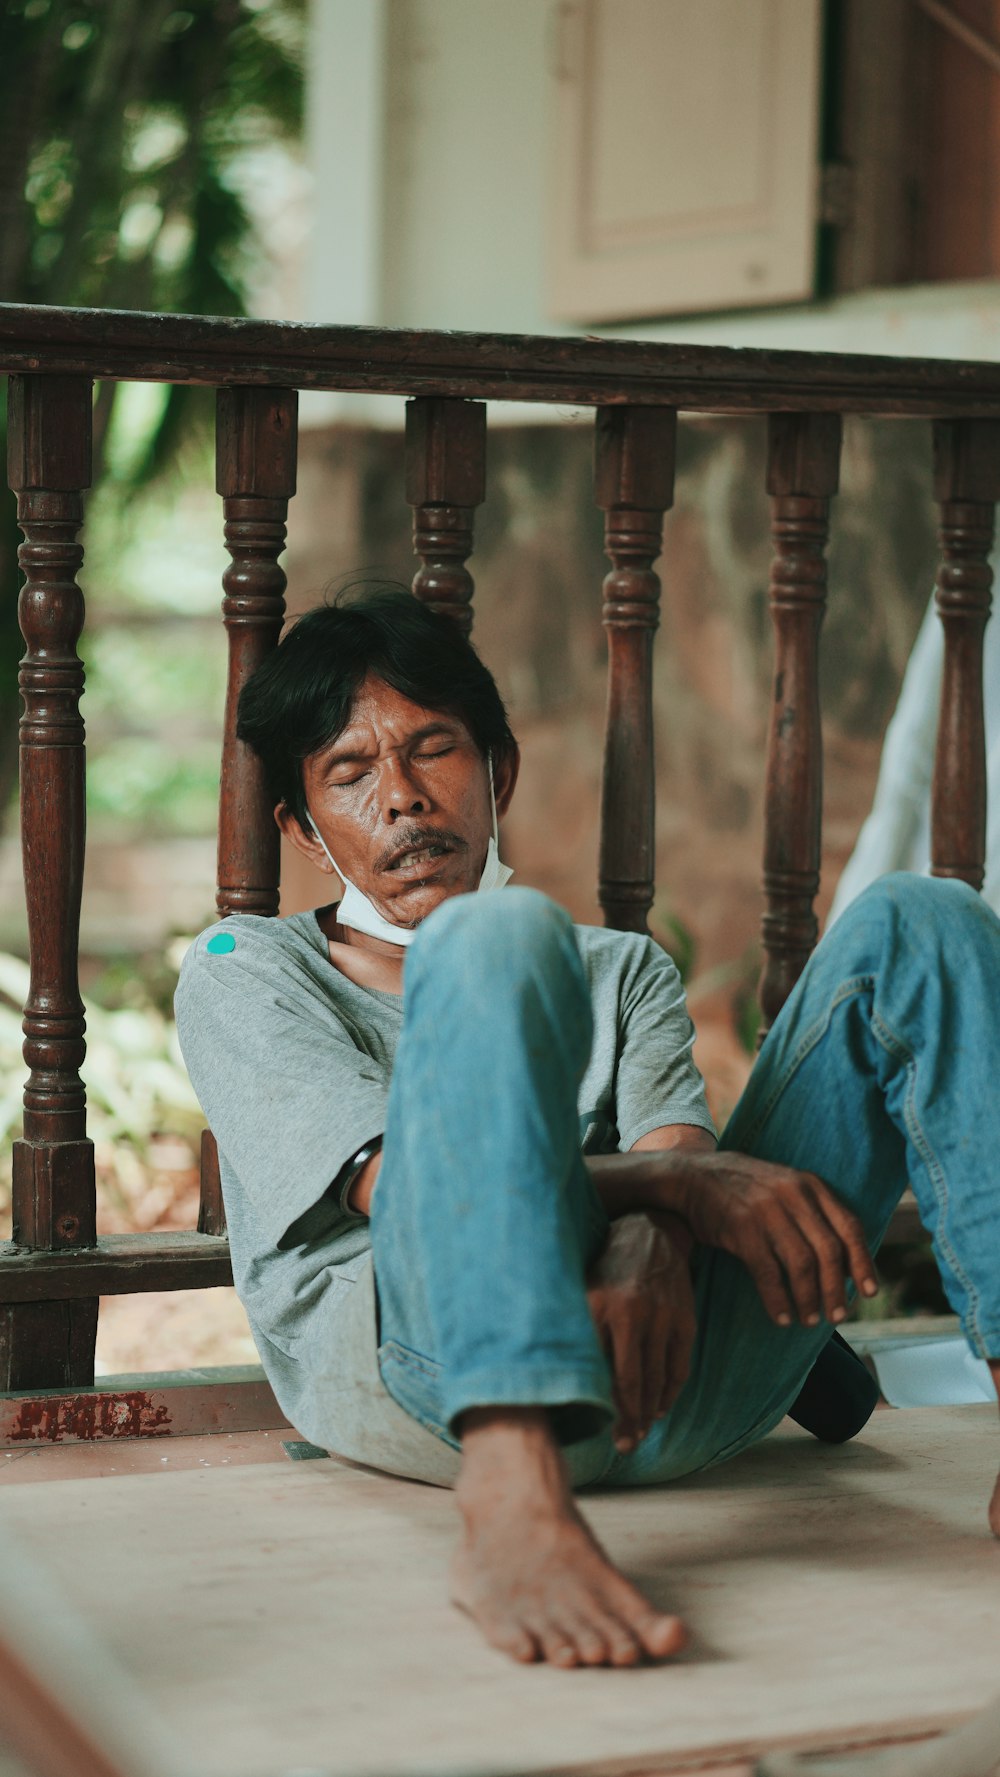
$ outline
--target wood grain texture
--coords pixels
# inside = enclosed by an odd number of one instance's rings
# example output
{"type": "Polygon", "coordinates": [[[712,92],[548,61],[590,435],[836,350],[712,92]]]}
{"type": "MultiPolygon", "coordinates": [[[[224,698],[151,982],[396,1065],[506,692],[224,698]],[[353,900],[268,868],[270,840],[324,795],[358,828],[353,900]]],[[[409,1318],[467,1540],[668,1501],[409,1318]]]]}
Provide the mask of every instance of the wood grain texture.
{"type": "Polygon", "coordinates": [[[626,1672],[517,1665],[492,1651],[447,1600],[447,1571],[454,1544],[454,1504],[448,1493],[333,1461],[201,1466],[161,1476],[106,1475],[5,1488],[4,1516],[25,1555],[45,1562],[71,1522],[88,1526],[59,1570],[60,1588],[166,1725],[177,1771],[197,1746],[203,1777],[293,1769],[449,1777],[480,1771],[610,1777],[710,1769],[781,1746],[818,1752],[925,1734],[983,1705],[995,1691],[1000,1614],[996,1551],[985,1522],[986,1492],[996,1470],[996,1407],[878,1412],[855,1442],[832,1449],[787,1426],[731,1462],[662,1489],[594,1490],[580,1497],[580,1509],[609,1555],[659,1608],[680,1612],[691,1632],[681,1659],[626,1672]]]}
{"type": "Polygon", "coordinates": [[[767,489],[771,497],[774,550],[769,591],[775,642],[775,665],[769,730],[765,812],[762,939],[765,957],[759,993],[765,1031],[787,998],[817,940],[818,928],[813,906],[819,883],[822,805],[822,748],[818,671],[819,634],[826,603],[826,547],[830,498],[838,488],[841,425],[838,415],[775,415],[770,419],[767,489]]]}
{"type": "Polygon", "coordinates": [[[223,576],[223,611],[229,650],[219,810],[217,906],[222,917],[232,913],[277,914],[279,901],[279,835],[261,763],[236,735],[238,699],[245,683],[277,644],[284,618],[285,573],[277,561],[285,547],[288,501],[296,489],[296,391],[236,388],[219,390],[217,418],[217,490],[223,497],[226,547],[232,559],[223,576]]]}
{"type": "MultiPolygon", "coordinates": [[[[23,536],[18,559],[25,577],[17,611],[26,649],[18,676],[24,704],[20,730],[20,794],[22,850],[29,937],[30,985],[24,1016],[24,1059],[30,1071],[24,1091],[23,1138],[15,1143],[13,1169],[13,1231],[15,1243],[27,1249],[70,1249],[91,1246],[96,1238],[96,1195],[93,1149],[86,1132],[86,1094],[79,1071],[85,1055],[85,1019],[78,978],[78,953],[85,838],[85,734],[79,706],[85,674],[76,649],[84,621],[84,599],[76,579],[84,556],[77,535],[83,518],[82,495],[91,478],[91,384],[78,377],[15,377],[10,382],[7,471],[23,536]]],[[[89,1382],[92,1378],[97,1302],[63,1305],[36,1300],[30,1311],[5,1307],[0,1335],[0,1384],[10,1387],[89,1382]]]]}
{"type": "MultiPolygon", "coordinates": [[[[284,618],[286,577],[278,559],[285,548],[288,501],[296,490],[298,394],[294,389],[222,388],[217,393],[216,484],[223,501],[225,542],[232,561],[223,576],[223,613],[228,643],[228,667],[220,783],[216,905],[221,916],[238,913],[277,916],[279,905],[280,841],[264,772],[258,757],[237,737],[238,701],[244,686],[278,642],[284,618]]],[[[199,1233],[224,1235],[226,1227],[216,1144],[208,1130],[201,1143],[199,1233]]]]}
{"type": "MultiPolygon", "coordinates": [[[[86,1250],[56,1253],[23,1251],[9,1242],[0,1244],[0,1303],[68,1303],[95,1296],[176,1289],[213,1288],[232,1284],[232,1269],[227,1239],[188,1232],[99,1236],[95,1246],[86,1250]]],[[[62,1386],[31,1380],[23,1383],[7,1382],[4,1387],[62,1386]]],[[[0,1321],[0,1351],[4,1335],[0,1321]]]]}
{"type": "Polygon", "coordinates": [[[597,414],[595,436],[595,487],[597,503],[605,512],[605,551],[613,566],[603,581],[603,622],[608,636],[608,690],[602,788],[598,895],[607,927],[645,933],[654,891],[655,833],[655,778],[652,691],[652,644],[659,617],[660,583],[652,565],[662,551],[663,512],[672,505],[677,415],[670,409],[607,408],[597,414]]]}
{"type": "Polygon", "coordinates": [[[412,508],[414,551],[422,562],[413,579],[413,593],[434,610],[455,620],[466,635],[472,628],[473,579],[465,564],[473,546],[473,514],[485,496],[486,406],[481,402],[417,399],[406,404],[406,499],[412,508]]]}
{"type": "Polygon", "coordinates": [[[993,574],[989,557],[992,548],[996,499],[1000,498],[1000,421],[940,422],[934,429],[934,493],[941,506],[940,555],[935,601],[944,628],[944,657],[940,712],[932,793],[931,844],[933,876],[961,879],[981,890],[985,871],[987,782],[983,687],[983,638],[990,611],[993,574]]]}
{"type": "Polygon", "coordinates": [[[0,304],[0,371],[76,372],[96,377],[200,384],[338,389],[412,396],[535,401],[559,405],[619,404],[665,406],[703,412],[831,411],[935,418],[1000,415],[1000,363],[762,350],[572,337],[486,334],[320,326],[267,321],[0,304]]]}
{"type": "Polygon", "coordinates": [[[204,1235],[223,1236],[227,1233],[226,1215],[222,1191],[218,1149],[214,1134],[207,1127],[202,1133],[200,1147],[200,1194],[197,1232],[204,1235]]]}

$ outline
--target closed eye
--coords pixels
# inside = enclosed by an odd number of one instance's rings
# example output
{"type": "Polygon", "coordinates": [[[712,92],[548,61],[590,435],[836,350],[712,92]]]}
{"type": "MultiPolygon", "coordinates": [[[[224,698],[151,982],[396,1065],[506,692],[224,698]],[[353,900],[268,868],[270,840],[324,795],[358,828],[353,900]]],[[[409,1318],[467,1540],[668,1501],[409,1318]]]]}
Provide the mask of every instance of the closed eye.
{"type": "Polygon", "coordinates": [[[335,780],[328,780],[328,784],[331,789],[335,789],[343,787],[349,787],[360,782],[364,777],[368,775],[368,771],[363,771],[350,778],[335,780]]]}

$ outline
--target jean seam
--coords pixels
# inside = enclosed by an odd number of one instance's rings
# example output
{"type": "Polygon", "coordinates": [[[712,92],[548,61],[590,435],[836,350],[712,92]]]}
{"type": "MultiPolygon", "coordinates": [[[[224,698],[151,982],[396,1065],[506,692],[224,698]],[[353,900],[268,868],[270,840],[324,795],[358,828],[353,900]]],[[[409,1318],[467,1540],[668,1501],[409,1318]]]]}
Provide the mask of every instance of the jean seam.
{"type": "Polygon", "coordinates": [[[965,1330],[971,1341],[977,1344],[981,1356],[984,1343],[979,1324],[981,1301],[974,1284],[962,1265],[951,1243],[947,1230],[951,1204],[947,1176],[924,1130],[915,1106],[916,1076],[916,1062],[912,1050],[891,1028],[878,1012],[872,1017],[872,1030],[876,1040],[885,1051],[905,1063],[907,1083],[903,1104],[903,1119],[908,1134],[925,1167],[939,1211],[937,1240],[946,1263],[965,1290],[968,1304],[968,1325],[965,1330]]]}
{"type": "Polygon", "coordinates": [[[388,1360],[395,1360],[403,1371],[415,1369],[423,1373],[432,1381],[438,1381],[440,1366],[432,1366],[433,1360],[423,1360],[408,1348],[390,1340],[378,1349],[378,1363],[381,1380],[388,1394],[407,1415],[444,1442],[457,1449],[458,1445],[444,1424],[427,1415],[411,1402],[404,1401],[395,1394],[382,1370],[383,1353],[388,1360]]]}
{"type": "Polygon", "coordinates": [[[847,999],[873,985],[874,978],[867,974],[850,978],[840,984],[821,1016],[803,1033],[793,1054],[775,1082],[770,1093],[763,1103],[755,1119],[740,1139],[748,1146],[752,1146],[793,1076],[828,1029],[834,1012],[847,999]]]}
{"type": "Polygon", "coordinates": [[[380,1361],[384,1353],[389,1358],[393,1358],[406,1367],[410,1367],[420,1371],[433,1381],[438,1380],[441,1374],[441,1365],[434,1360],[427,1358],[395,1340],[389,1339],[380,1346],[378,1354],[380,1361]]]}

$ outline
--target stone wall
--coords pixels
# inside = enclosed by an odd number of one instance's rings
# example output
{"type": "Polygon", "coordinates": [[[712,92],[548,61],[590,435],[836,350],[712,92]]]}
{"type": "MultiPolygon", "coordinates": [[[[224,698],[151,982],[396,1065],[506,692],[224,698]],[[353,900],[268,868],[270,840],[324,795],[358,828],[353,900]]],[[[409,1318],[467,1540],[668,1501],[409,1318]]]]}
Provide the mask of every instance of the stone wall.
{"type": "MultiPolygon", "coordinates": [[[[763,776],[770,666],[768,509],[764,492],[766,431],[763,420],[682,420],[675,509],[667,518],[662,559],[663,619],[655,647],[658,890],[653,924],[680,923],[692,944],[697,992],[738,995],[755,971],[763,776]]],[[[579,422],[491,429],[487,501],[476,518],[474,639],[499,681],[525,754],[521,782],[504,830],[504,855],[523,880],[549,891],[583,921],[598,919],[595,888],[605,649],[601,624],[602,520],[592,501],[590,424],[579,422]]],[[[841,494],[835,503],[830,558],[831,599],[823,637],[823,696],[826,739],[826,824],[821,907],[825,907],[870,801],[882,735],[933,580],[935,563],[929,427],[918,423],[853,421],[846,425],[841,494]]],[[[362,570],[408,581],[413,570],[399,434],[340,428],[304,434],[300,491],[291,514],[290,605],[300,611],[362,570]]],[[[327,899],[328,884],[295,861],[287,868],[285,904],[290,909],[327,899]]]]}

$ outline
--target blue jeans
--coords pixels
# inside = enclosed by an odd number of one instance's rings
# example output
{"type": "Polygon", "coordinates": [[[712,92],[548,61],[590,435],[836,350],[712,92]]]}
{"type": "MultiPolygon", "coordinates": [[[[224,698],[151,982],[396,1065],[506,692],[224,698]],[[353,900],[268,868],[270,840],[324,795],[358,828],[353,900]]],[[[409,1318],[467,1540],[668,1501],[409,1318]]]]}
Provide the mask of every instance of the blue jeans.
{"type": "MultiPolygon", "coordinates": [[[[603,1245],[609,1225],[579,1150],[577,1094],[592,1040],[589,996],[571,922],[565,912],[532,890],[448,900],[423,925],[407,956],[404,1026],[393,1074],[380,1179],[372,1203],[372,1240],[380,1314],[380,1367],[385,1386],[407,1412],[453,1445],[455,1421],[465,1409],[492,1404],[548,1407],[576,1486],[660,1484],[724,1460],[765,1435],[791,1406],[831,1331],[830,1326],[779,1328],[767,1317],[743,1264],[716,1249],[695,1249],[693,1263],[698,1329],[690,1377],[675,1405],[628,1455],[613,1448],[611,1377],[587,1307],[584,1273],[603,1245]]],[[[915,1192],[951,1302],[977,1355],[1000,1358],[1000,920],[965,885],[896,874],[873,885],[847,910],[816,951],[769,1034],[720,1145],[817,1173],[857,1212],[875,1249],[907,1181],[915,1192]]]]}

